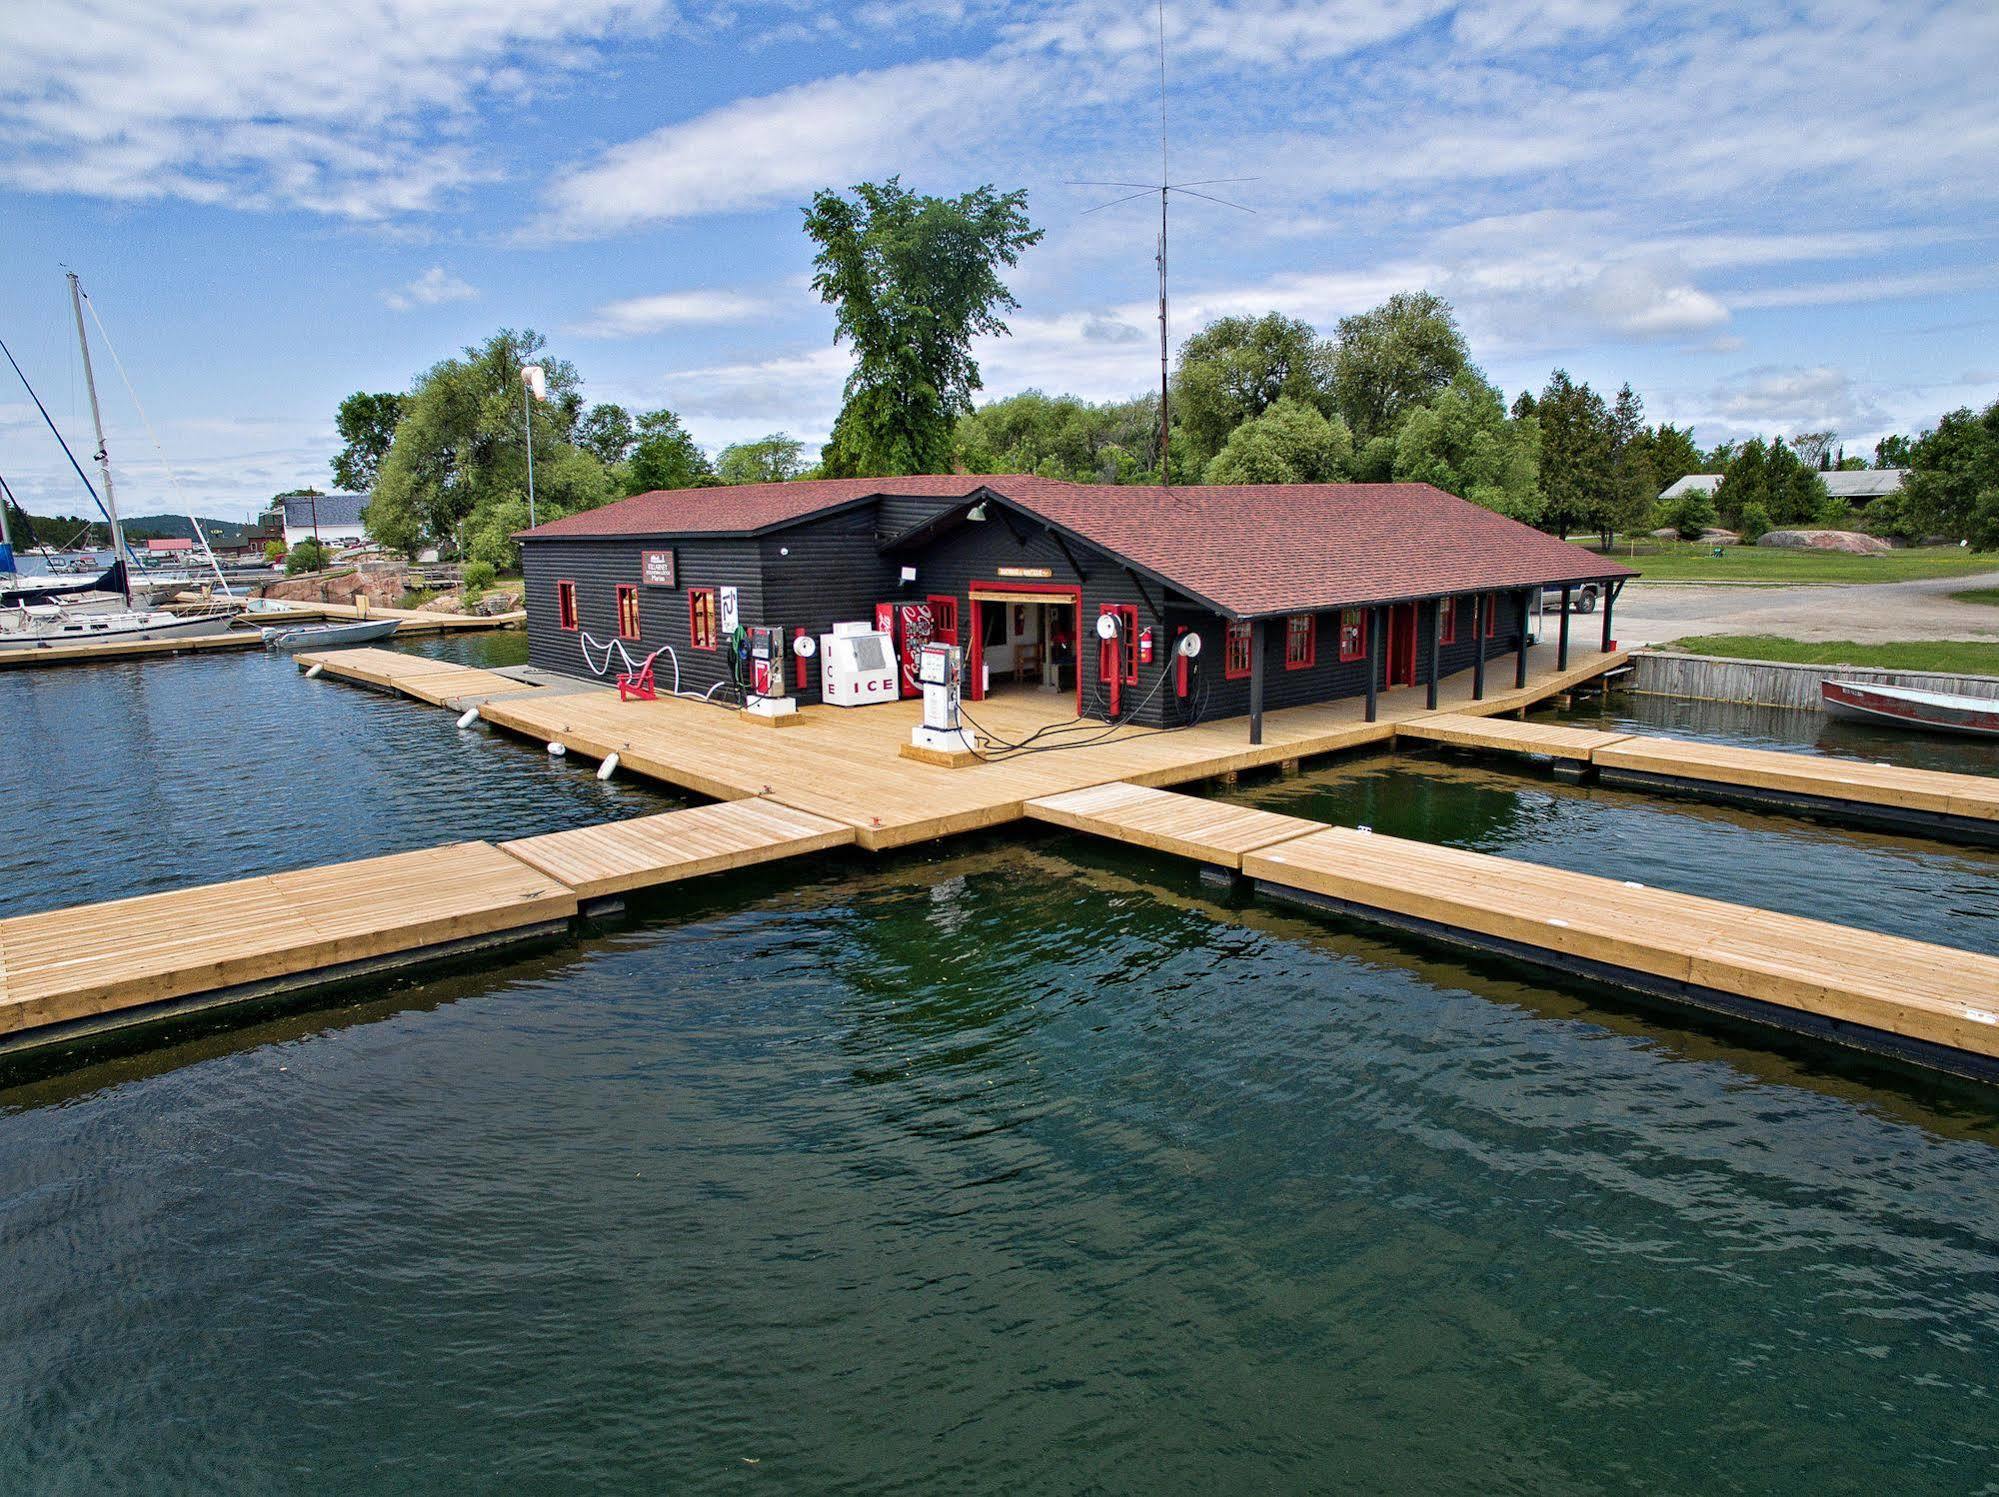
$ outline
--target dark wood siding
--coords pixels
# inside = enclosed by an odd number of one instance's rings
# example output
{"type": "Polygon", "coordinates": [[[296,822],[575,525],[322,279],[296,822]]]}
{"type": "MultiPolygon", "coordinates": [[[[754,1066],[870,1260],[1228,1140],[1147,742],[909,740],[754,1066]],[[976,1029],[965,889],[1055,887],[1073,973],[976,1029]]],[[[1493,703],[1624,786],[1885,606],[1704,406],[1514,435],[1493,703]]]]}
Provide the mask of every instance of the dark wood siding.
{"type": "MultiPolygon", "coordinates": [[[[678,658],[681,690],[699,693],[732,678],[726,652],[691,648],[687,588],[736,586],[742,623],[759,622],[763,609],[763,581],[757,541],[704,538],[676,541],[648,541],[618,538],[532,541],[522,546],[530,664],[575,676],[590,677],[579,639],[584,632],[600,645],[618,638],[616,587],[621,584],[639,584],[641,639],[623,644],[635,661],[666,645],[678,658]],[[677,585],[670,589],[642,585],[641,552],[668,547],[676,552],[677,585]],[[580,633],[559,628],[555,584],[564,579],[576,585],[580,633]]],[[[673,684],[672,663],[663,656],[654,669],[662,690],[673,684]]],[[[605,681],[624,667],[615,655],[605,681]]],[[[602,661],[601,648],[592,648],[591,660],[602,661]]]]}

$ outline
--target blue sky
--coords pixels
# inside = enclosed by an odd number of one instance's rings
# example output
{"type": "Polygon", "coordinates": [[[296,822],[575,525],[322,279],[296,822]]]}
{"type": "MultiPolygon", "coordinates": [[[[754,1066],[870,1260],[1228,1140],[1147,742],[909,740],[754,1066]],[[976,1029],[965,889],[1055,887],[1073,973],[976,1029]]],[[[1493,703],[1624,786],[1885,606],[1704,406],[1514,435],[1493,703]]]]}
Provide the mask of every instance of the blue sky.
{"type": "MultiPolygon", "coordinates": [[[[1141,392],[1156,381],[1151,222],[1142,204],[1086,215],[1106,194],[1071,179],[1149,177],[1159,165],[1154,12],[1145,0],[882,0],[845,6],[669,4],[666,0],[380,0],[344,7],[232,0],[39,0],[0,19],[0,327],[80,451],[89,441],[60,265],[81,272],[184,486],[202,512],[244,516],[275,489],[329,481],[333,407],[350,390],[403,388],[419,369],[500,326],[536,326],[584,373],[591,398],[674,407],[709,448],[781,428],[816,444],[836,413],[847,361],[810,291],[799,209],[814,189],[897,172],[922,191],[1022,186],[1047,237],[1016,273],[1014,335],[982,351],[989,396],[1033,386],[1101,399],[1141,392]]],[[[1560,365],[1608,390],[1629,378],[1655,417],[1693,423],[1700,439],[1835,427],[1852,449],[1998,392],[1999,7],[1992,4],[1445,3],[1441,0],[1168,0],[1169,90],[1175,177],[1256,177],[1231,189],[1254,216],[1194,202],[1175,212],[1174,343],[1219,313],[1279,309],[1325,328],[1399,289],[1430,288],[1456,304],[1477,360],[1511,395],[1560,365]]],[[[31,508],[76,510],[87,502],[17,387],[0,389],[0,469],[31,508]]],[[[99,368],[121,489],[134,512],[176,504],[115,370],[99,368]]]]}

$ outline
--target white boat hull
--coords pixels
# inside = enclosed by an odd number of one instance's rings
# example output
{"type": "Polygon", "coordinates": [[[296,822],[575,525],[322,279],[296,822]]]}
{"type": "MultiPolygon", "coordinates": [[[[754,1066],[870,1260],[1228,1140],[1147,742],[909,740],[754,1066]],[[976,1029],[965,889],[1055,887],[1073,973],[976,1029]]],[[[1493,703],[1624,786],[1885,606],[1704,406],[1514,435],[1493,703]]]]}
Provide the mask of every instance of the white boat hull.
{"type": "Polygon", "coordinates": [[[185,617],[163,612],[93,613],[70,614],[53,609],[54,618],[33,609],[0,614],[0,650],[19,651],[78,644],[177,640],[219,635],[228,631],[235,617],[230,612],[185,617]]]}
{"type": "Polygon", "coordinates": [[[375,642],[392,636],[400,624],[396,619],[296,626],[291,628],[267,627],[261,631],[266,648],[279,652],[348,647],[375,642]]]}

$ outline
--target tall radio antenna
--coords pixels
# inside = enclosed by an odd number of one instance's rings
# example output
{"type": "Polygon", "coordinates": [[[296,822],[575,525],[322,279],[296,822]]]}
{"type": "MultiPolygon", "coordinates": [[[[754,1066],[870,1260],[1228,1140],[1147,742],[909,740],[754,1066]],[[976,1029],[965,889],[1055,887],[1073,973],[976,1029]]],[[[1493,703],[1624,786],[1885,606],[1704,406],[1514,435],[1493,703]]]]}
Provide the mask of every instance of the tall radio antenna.
{"type": "Polygon", "coordinates": [[[1200,187],[1258,180],[1254,177],[1202,179],[1178,183],[1170,181],[1167,100],[1167,70],[1165,0],[1158,0],[1158,57],[1161,169],[1158,182],[1078,181],[1067,185],[1141,189],[1083,211],[1086,215],[1157,194],[1159,202],[1159,226],[1156,251],[1160,344],[1160,384],[1159,471],[1162,484],[1170,487],[1170,354],[1168,278],[1168,206],[1170,193],[1176,191],[1249,214],[1256,210],[1195,189],[1200,187]]]}

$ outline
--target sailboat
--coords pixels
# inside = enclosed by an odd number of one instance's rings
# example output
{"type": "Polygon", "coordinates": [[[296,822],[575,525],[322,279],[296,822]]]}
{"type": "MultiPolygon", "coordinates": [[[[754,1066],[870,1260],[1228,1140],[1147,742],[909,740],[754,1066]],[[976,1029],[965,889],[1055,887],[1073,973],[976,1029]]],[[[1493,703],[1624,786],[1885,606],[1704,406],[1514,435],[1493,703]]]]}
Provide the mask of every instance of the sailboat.
{"type": "MultiPolygon", "coordinates": [[[[130,555],[118,512],[83,312],[79,277],[66,271],[95,434],[102,492],[99,502],[109,524],[114,562],[104,574],[90,583],[49,586],[40,579],[28,586],[17,584],[0,597],[0,650],[17,651],[88,642],[103,643],[182,639],[222,634],[234,623],[234,610],[219,609],[187,614],[141,607],[128,561],[130,555]]],[[[11,536],[6,536],[7,558],[12,562],[11,536]]],[[[43,419],[56,431],[44,408],[43,419]]]]}

